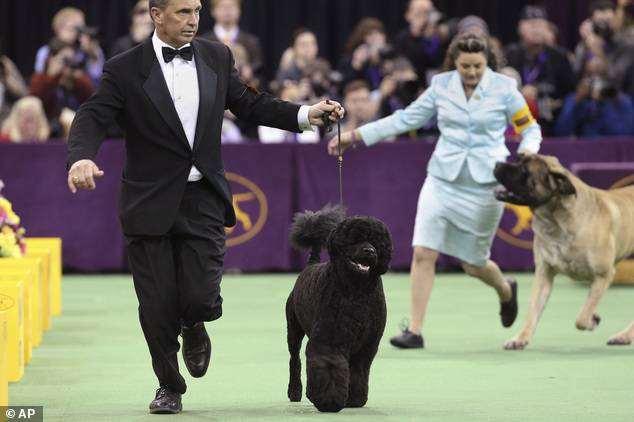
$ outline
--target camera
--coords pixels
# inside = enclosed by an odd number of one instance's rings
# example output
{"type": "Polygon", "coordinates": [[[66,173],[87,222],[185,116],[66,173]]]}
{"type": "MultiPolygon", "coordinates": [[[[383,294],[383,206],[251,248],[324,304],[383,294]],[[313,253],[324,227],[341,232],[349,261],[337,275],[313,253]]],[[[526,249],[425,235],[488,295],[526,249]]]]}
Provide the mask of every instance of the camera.
{"type": "Polygon", "coordinates": [[[89,26],[83,25],[81,26],[77,26],[76,28],[79,34],[84,34],[88,35],[91,39],[98,39],[99,36],[101,32],[100,28],[95,26],[89,26]]]}
{"type": "Polygon", "coordinates": [[[401,94],[404,96],[412,96],[417,95],[419,87],[417,81],[413,80],[407,80],[401,79],[397,81],[396,88],[396,92],[401,94]]]}
{"type": "Polygon", "coordinates": [[[427,22],[431,25],[436,25],[442,22],[445,18],[444,14],[438,10],[434,8],[427,10],[427,22]]]}
{"type": "Polygon", "coordinates": [[[611,34],[611,30],[608,23],[606,21],[600,20],[596,20],[592,22],[593,31],[594,33],[599,36],[605,39],[609,38],[611,34]]]}
{"type": "Polygon", "coordinates": [[[64,64],[72,69],[84,69],[86,63],[82,60],[78,60],[77,58],[71,57],[64,57],[64,64]]]}
{"type": "Polygon", "coordinates": [[[384,46],[380,47],[378,52],[381,59],[382,60],[387,60],[392,59],[396,57],[396,52],[393,46],[388,44],[384,45],[384,46]]]}
{"type": "Polygon", "coordinates": [[[315,96],[320,97],[326,94],[327,90],[321,82],[311,82],[311,87],[315,96]]]}
{"type": "Polygon", "coordinates": [[[590,78],[590,89],[592,93],[598,94],[600,99],[607,100],[611,100],[615,99],[618,93],[617,87],[611,83],[605,80],[600,76],[596,74],[592,74],[590,78]]]}

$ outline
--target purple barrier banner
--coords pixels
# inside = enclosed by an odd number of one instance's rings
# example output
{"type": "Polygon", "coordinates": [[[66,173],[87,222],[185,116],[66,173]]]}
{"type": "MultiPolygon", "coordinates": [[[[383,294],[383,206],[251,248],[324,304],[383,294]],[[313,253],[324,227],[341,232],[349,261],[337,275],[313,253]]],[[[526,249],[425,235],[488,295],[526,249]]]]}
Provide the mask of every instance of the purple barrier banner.
{"type": "MultiPolygon", "coordinates": [[[[250,143],[224,146],[225,168],[233,190],[238,220],[236,227],[227,230],[226,270],[249,271],[297,271],[304,267],[308,255],[292,250],[288,243],[289,225],[295,212],[320,209],[328,203],[339,203],[341,193],[348,215],[372,215],[384,221],[390,229],[394,240],[393,270],[407,270],[411,261],[411,240],[418,196],[426,175],[425,168],[436,144],[428,140],[383,142],[370,148],[359,146],[346,152],[341,167],[337,158],[327,155],[325,143],[313,145],[250,143]]],[[[66,145],[60,142],[41,144],[0,144],[0,177],[6,185],[2,193],[13,205],[30,237],[61,237],[63,241],[63,262],[65,270],[87,272],[128,271],[117,213],[117,194],[125,152],[122,140],[105,140],[95,160],[106,174],[97,181],[97,190],[71,194],[66,183],[66,145]]],[[[544,140],[540,153],[558,156],[564,166],[585,164],[608,165],[634,161],[634,138],[601,138],[589,140],[544,140]]],[[[507,206],[491,252],[492,258],[505,270],[529,270],[533,268],[532,250],[531,213],[524,207],[507,206]]],[[[591,185],[606,174],[587,170],[579,176],[591,185]]],[[[439,261],[439,270],[458,268],[456,259],[443,256],[439,261]]],[[[599,187],[605,188],[634,172],[628,167],[616,176],[614,182],[601,182],[599,187]]],[[[509,149],[514,153],[518,143],[509,142],[509,149]]]]}

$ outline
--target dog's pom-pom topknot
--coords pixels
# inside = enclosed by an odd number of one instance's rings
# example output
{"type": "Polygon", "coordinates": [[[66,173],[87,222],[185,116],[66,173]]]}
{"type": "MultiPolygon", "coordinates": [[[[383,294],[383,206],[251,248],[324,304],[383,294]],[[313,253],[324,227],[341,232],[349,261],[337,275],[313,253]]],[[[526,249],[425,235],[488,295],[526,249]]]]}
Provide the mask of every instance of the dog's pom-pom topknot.
{"type": "Polygon", "coordinates": [[[338,223],[342,221],[346,210],[337,204],[335,205],[328,204],[322,209],[316,212],[308,210],[294,215],[293,221],[290,227],[289,242],[295,248],[301,250],[308,250],[316,248],[323,248],[330,233],[338,223]]]}

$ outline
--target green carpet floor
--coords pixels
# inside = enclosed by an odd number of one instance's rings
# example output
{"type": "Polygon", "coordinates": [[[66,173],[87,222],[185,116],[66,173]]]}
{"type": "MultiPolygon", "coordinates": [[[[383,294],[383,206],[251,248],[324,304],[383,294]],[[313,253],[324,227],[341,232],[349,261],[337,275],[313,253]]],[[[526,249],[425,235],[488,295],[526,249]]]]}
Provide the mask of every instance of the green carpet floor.
{"type": "Polygon", "coordinates": [[[624,328],[633,319],[634,286],[615,285],[609,289],[598,310],[603,320],[595,332],[577,332],[573,321],[587,293],[587,287],[557,277],[551,300],[526,351],[503,351],[502,344],[520,329],[526,314],[533,274],[518,274],[520,313],[513,328],[501,328],[495,294],[490,288],[462,274],[440,274],[437,278],[425,323],[425,350],[399,350],[389,345],[389,337],[398,333],[399,321],[409,314],[409,279],[407,273],[388,273],[384,278],[388,310],[387,328],[371,372],[369,401],[363,409],[345,409],[336,414],[319,413],[305,397],[300,403],[290,403],[286,397],[288,377],[288,353],[286,348],[284,304],[294,282],[295,274],[226,275],[223,281],[224,317],[207,326],[213,343],[212,363],[206,377],[194,380],[187,373],[188,391],[183,397],[183,412],[178,415],[149,415],[148,407],[157,386],[137,317],[136,302],[130,275],[66,275],[63,279],[63,314],[53,319],[51,331],[46,332],[20,382],[9,384],[9,401],[12,406],[44,406],[44,421],[141,421],[145,420],[212,421],[507,421],[634,421],[634,347],[605,345],[607,338],[624,328]]]}

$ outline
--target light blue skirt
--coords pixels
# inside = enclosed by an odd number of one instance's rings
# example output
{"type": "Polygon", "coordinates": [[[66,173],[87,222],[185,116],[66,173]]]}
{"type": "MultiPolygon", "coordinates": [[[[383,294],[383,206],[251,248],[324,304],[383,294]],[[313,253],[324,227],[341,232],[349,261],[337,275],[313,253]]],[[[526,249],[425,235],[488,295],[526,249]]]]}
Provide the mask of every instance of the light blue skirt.
{"type": "Polygon", "coordinates": [[[475,266],[484,266],[489,258],[491,246],[504,209],[504,203],[495,199],[493,192],[498,183],[480,184],[474,181],[465,162],[455,182],[448,182],[428,174],[420,193],[417,210],[412,246],[422,246],[457,258],[475,266]]]}

